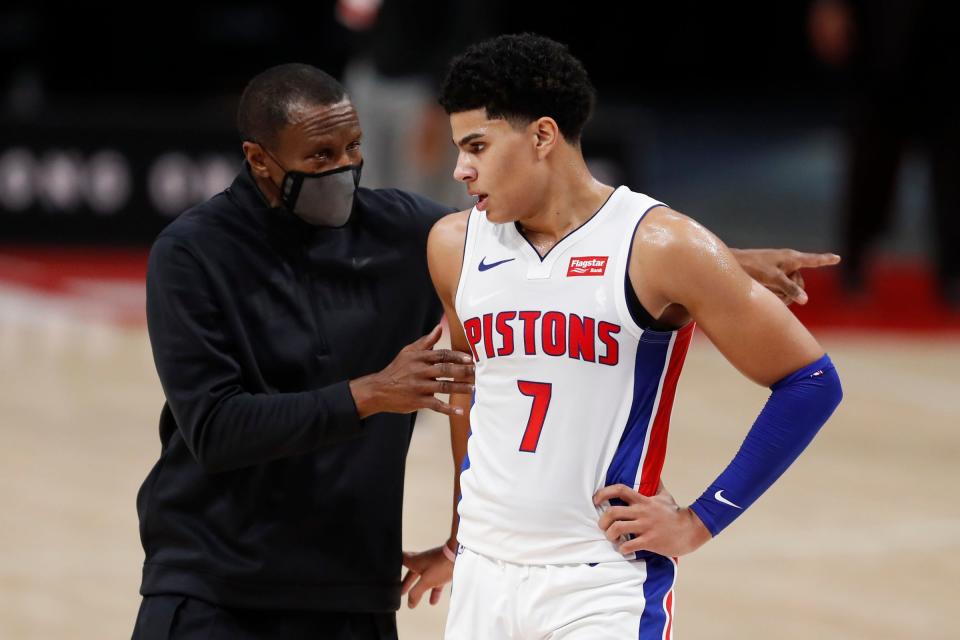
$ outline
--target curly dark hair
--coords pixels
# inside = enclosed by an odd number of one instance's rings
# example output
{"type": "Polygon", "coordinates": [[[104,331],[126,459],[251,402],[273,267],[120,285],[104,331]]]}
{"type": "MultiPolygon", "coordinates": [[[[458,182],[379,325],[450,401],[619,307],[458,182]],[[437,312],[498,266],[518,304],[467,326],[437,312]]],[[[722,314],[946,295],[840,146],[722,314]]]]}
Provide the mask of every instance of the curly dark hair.
{"type": "Polygon", "coordinates": [[[237,128],[243,141],[253,141],[270,146],[275,145],[279,131],[291,122],[291,114],[296,108],[329,105],[340,102],[345,96],[345,90],[339,82],[327,73],[310,65],[297,63],[289,63],[272,67],[262,72],[249,81],[240,98],[237,115],[237,128]]]}
{"type": "Polygon", "coordinates": [[[490,118],[502,118],[510,121],[526,124],[547,115],[555,120],[567,142],[578,143],[584,126],[592,114],[595,101],[595,90],[582,63],[571,54],[566,45],[536,34],[524,33],[515,35],[503,35],[480,42],[452,60],[441,88],[440,103],[448,114],[484,108],[490,118]]]}

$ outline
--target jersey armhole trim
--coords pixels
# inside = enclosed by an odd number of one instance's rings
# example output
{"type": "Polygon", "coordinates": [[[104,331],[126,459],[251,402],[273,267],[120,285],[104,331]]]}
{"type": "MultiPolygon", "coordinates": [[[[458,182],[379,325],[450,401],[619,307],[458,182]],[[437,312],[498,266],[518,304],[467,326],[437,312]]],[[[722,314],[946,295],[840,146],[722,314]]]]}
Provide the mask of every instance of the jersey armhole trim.
{"type": "MultiPolygon", "coordinates": [[[[462,323],[462,318],[460,318],[460,304],[467,272],[465,267],[468,263],[468,257],[472,257],[472,251],[474,240],[471,236],[471,222],[476,211],[474,207],[468,215],[465,232],[463,253],[460,272],[453,302],[454,310],[457,314],[458,318],[462,323]]],[[[476,226],[472,226],[475,233],[476,231],[476,226]]]]}
{"type": "Polygon", "coordinates": [[[667,207],[663,202],[655,201],[639,215],[630,233],[626,235],[619,255],[626,255],[621,264],[622,271],[618,269],[616,277],[619,285],[615,285],[616,305],[622,320],[627,329],[639,340],[645,333],[661,333],[665,335],[671,334],[673,330],[655,330],[645,326],[656,322],[650,313],[643,307],[632,288],[629,277],[629,266],[632,255],[635,236],[640,224],[651,210],[658,207],[667,207]],[[635,301],[635,307],[631,304],[630,293],[635,301]]]}

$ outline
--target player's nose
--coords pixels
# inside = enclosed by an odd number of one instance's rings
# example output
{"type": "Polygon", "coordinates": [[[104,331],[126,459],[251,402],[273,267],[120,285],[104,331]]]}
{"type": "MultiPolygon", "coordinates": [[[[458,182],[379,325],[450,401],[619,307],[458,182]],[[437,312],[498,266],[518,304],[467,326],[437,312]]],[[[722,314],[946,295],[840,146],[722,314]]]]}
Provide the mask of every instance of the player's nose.
{"type": "Polygon", "coordinates": [[[465,154],[461,153],[458,157],[456,165],[453,174],[455,180],[463,182],[469,182],[476,179],[476,170],[467,163],[464,157],[465,154]]]}

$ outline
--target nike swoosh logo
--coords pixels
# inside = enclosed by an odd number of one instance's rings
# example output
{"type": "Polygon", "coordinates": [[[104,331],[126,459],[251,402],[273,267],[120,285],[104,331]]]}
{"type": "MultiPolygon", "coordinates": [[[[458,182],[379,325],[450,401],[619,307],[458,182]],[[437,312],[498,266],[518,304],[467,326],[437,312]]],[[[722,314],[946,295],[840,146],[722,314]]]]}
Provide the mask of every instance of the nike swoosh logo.
{"type": "Polygon", "coordinates": [[[510,258],[487,264],[484,263],[485,255],[481,260],[478,266],[478,270],[482,272],[508,262],[515,260],[515,258],[510,258]]]}
{"type": "Polygon", "coordinates": [[[733,503],[722,496],[723,490],[718,490],[714,496],[716,500],[720,502],[738,509],[742,509],[743,508],[733,503]]]}

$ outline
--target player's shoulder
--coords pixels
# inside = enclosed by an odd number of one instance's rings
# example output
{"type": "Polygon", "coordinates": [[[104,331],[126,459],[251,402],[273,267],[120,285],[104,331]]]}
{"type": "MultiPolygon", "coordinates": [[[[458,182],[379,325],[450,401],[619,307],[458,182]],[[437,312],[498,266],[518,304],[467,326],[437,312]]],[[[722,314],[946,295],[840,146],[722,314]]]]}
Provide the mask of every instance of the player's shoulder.
{"type": "Polygon", "coordinates": [[[443,249],[454,247],[462,250],[466,235],[471,210],[465,210],[447,214],[436,221],[431,230],[428,240],[428,247],[433,247],[437,249],[443,249]]]}
{"type": "Polygon", "coordinates": [[[667,261],[674,263],[678,260],[686,260],[714,256],[723,250],[724,244],[705,227],[691,217],[666,206],[657,206],[648,211],[641,222],[637,227],[633,242],[634,254],[646,260],[667,261]]]}
{"type": "Polygon", "coordinates": [[[693,218],[668,207],[658,207],[649,211],[637,228],[633,241],[629,267],[638,298],[646,309],[660,310],[655,317],[672,304],[679,304],[686,308],[689,301],[708,294],[726,279],[736,261],[723,242],[693,218]]]}
{"type": "Polygon", "coordinates": [[[459,280],[464,255],[466,234],[470,211],[468,210],[448,214],[436,222],[430,232],[427,242],[427,255],[429,268],[436,287],[442,298],[452,297],[456,288],[456,284],[459,280]]]}

